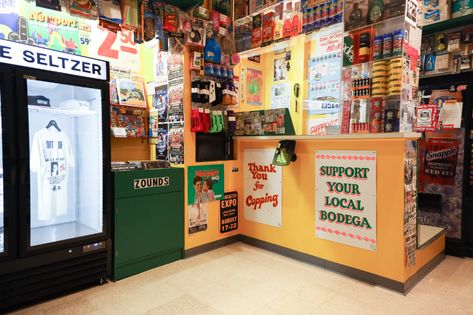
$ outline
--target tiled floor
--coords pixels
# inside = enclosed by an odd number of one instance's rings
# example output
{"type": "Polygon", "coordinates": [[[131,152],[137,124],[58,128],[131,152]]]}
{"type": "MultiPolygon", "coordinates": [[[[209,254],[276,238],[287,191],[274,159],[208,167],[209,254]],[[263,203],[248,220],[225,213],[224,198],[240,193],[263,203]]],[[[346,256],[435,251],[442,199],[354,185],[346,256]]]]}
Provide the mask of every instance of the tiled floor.
{"type": "Polygon", "coordinates": [[[188,314],[370,314],[473,314],[473,260],[448,257],[406,296],[362,283],[326,270],[243,244],[237,243],[220,249],[161,267],[120,281],[93,288],[20,311],[18,314],[188,314]]]}

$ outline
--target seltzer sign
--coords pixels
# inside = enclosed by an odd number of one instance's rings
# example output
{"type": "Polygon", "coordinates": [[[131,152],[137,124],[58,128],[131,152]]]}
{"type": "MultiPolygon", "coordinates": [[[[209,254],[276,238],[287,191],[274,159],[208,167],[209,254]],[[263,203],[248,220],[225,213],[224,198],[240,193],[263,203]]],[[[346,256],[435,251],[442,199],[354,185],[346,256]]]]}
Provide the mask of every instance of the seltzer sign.
{"type": "Polygon", "coordinates": [[[329,151],[321,150],[316,152],[316,228],[316,237],[360,248],[376,251],[377,247],[376,226],[376,152],[368,151],[329,151]]]}
{"type": "Polygon", "coordinates": [[[282,167],[273,165],[272,161],[274,154],[274,149],[245,149],[244,154],[244,216],[246,220],[253,221],[278,227],[282,227],[282,167]]]}

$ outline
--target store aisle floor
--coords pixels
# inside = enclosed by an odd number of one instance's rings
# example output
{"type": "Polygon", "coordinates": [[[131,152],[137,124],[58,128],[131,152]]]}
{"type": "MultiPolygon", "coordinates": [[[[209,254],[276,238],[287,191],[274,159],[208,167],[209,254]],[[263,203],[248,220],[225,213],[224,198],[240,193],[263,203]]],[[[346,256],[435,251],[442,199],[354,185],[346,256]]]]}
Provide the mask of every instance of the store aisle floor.
{"type": "Polygon", "coordinates": [[[237,243],[220,249],[171,264],[113,283],[93,288],[19,311],[18,314],[191,314],[381,314],[473,314],[473,259],[465,259],[448,257],[406,296],[380,288],[365,284],[323,269],[240,243],[237,243]]]}

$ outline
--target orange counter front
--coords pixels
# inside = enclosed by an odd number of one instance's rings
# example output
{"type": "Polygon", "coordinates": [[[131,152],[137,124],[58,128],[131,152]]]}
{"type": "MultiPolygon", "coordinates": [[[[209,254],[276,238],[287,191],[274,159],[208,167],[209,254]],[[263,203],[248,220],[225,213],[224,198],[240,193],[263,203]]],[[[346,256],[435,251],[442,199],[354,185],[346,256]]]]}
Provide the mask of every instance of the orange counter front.
{"type": "Polygon", "coordinates": [[[240,239],[245,242],[326,267],[362,280],[390,288],[404,293],[442,259],[446,238],[442,235],[420,249],[416,249],[416,264],[408,268],[404,237],[404,166],[406,142],[417,139],[419,134],[409,134],[382,134],[366,136],[349,135],[317,137],[292,136],[275,138],[267,137],[237,137],[236,142],[240,172],[238,173],[240,185],[240,239]],[[375,151],[377,155],[376,200],[377,250],[371,251],[317,238],[315,231],[315,150],[364,150],[375,151]],[[243,153],[245,149],[266,148],[276,148],[279,139],[293,139],[297,141],[296,148],[297,160],[288,166],[283,167],[282,176],[282,227],[277,227],[246,220],[243,214],[243,153]]]}

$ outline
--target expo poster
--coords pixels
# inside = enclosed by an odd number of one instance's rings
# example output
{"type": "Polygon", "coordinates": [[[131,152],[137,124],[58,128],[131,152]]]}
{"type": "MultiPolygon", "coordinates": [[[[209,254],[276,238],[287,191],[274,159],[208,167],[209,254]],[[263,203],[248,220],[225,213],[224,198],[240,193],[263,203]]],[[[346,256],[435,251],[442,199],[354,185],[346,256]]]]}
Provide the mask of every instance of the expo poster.
{"type": "Polygon", "coordinates": [[[225,192],[224,197],[220,202],[220,233],[226,233],[238,229],[238,192],[235,191],[231,192],[225,192]]]}
{"type": "Polygon", "coordinates": [[[191,166],[188,167],[188,205],[195,205],[210,202],[216,200],[221,200],[224,196],[224,164],[213,164],[215,165],[191,166]]]}
{"type": "Polygon", "coordinates": [[[246,149],[244,152],[244,200],[244,216],[246,220],[252,221],[277,227],[282,227],[282,167],[273,165],[272,160],[276,149],[246,149]]]}
{"type": "Polygon", "coordinates": [[[376,152],[351,150],[351,151],[319,150],[315,152],[316,158],[316,190],[315,215],[316,237],[348,245],[373,251],[377,250],[376,217],[376,152]]]}
{"type": "Polygon", "coordinates": [[[246,90],[246,103],[249,105],[255,105],[260,106],[262,105],[263,85],[263,76],[261,71],[247,68],[246,75],[246,81],[247,85],[246,90]]]}

